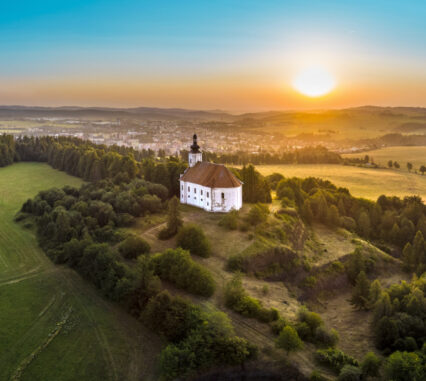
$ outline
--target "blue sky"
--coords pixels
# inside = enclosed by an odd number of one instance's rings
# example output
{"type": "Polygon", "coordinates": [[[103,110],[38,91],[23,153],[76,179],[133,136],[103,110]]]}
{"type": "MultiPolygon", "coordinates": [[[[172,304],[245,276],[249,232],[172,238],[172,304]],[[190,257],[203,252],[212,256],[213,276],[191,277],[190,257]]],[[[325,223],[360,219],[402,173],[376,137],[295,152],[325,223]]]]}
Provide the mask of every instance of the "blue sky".
{"type": "MultiPolygon", "coordinates": [[[[325,60],[347,86],[354,80],[359,85],[373,81],[376,90],[391,79],[395,80],[395,86],[410,85],[405,91],[412,92],[416,78],[426,84],[426,1],[154,1],[78,1],[28,1],[2,2],[0,6],[0,79],[4,84],[0,94],[0,103],[53,104],[57,102],[70,102],[86,104],[100,104],[135,105],[140,103],[153,102],[160,105],[171,105],[173,98],[161,97],[161,92],[167,93],[169,83],[171,95],[184,95],[184,102],[176,101],[176,106],[221,107],[220,100],[212,102],[208,96],[199,104],[201,88],[217,95],[223,82],[223,93],[231,92],[233,98],[249,87],[254,95],[256,89],[271,101],[270,107],[275,108],[281,104],[277,97],[265,94],[278,83],[284,88],[290,80],[290,74],[309,61],[325,60]],[[95,92],[96,80],[102,87],[119,90],[116,103],[112,97],[98,99],[95,92]],[[133,83],[129,91],[134,98],[124,96],[125,83],[133,83]],[[64,99],[58,99],[58,86],[64,87],[64,99]],[[67,85],[72,82],[71,97],[66,96],[67,85]],[[154,94],[151,100],[142,88],[147,88],[154,94]],[[81,89],[79,98],[78,82],[81,89]],[[196,82],[200,88],[197,93],[196,82]]],[[[225,97],[222,107],[251,108],[261,99],[259,96],[233,103],[225,97]]],[[[284,96],[282,107],[290,106],[296,101],[284,96]]],[[[268,108],[268,101],[262,101],[258,108],[268,108]]],[[[410,93],[409,102],[416,102],[415,94],[410,93]]],[[[426,94],[422,94],[419,103],[425,102],[426,94]]],[[[391,104],[399,99],[388,99],[391,104]]]]}

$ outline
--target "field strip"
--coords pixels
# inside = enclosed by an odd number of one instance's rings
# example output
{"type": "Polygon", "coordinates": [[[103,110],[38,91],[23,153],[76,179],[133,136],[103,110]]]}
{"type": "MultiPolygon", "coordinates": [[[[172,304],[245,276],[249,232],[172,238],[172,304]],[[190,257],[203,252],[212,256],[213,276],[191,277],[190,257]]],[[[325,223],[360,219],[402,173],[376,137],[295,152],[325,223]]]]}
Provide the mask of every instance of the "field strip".
{"type": "MultiPolygon", "coordinates": [[[[7,361],[7,357],[13,356],[15,348],[22,346],[25,341],[31,336],[33,332],[37,331],[38,327],[43,324],[43,318],[44,320],[48,319],[48,315],[52,309],[55,302],[60,303],[60,301],[65,294],[63,292],[59,299],[54,296],[55,300],[49,301],[39,314],[37,318],[33,323],[19,339],[14,342],[2,356],[0,356],[0,362],[4,362],[5,358],[7,361]]],[[[11,362],[14,359],[10,359],[11,362]]]]}
{"type": "Polygon", "coordinates": [[[47,340],[43,344],[38,347],[27,357],[22,361],[10,379],[10,381],[19,381],[24,371],[28,366],[37,356],[40,353],[50,344],[61,331],[64,326],[68,320],[72,312],[72,308],[69,307],[62,320],[56,323],[56,327],[54,331],[49,334],[47,340]]]}
{"type": "Polygon", "coordinates": [[[112,355],[112,351],[107,339],[102,331],[99,327],[92,313],[84,304],[80,299],[80,296],[77,294],[76,287],[73,280],[64,272],[60,270],[59,274],[67,284],[69,292],[71,293],[75,300],[79,305],[93,325],[97,339],[98,339],[99,345],[102,351],[105,363],[107,366],[109,363],[109,371],[112,375],[113,380],[119,380],[116,366],[115,361],[112,355]]]}
{"type": "Polygon", "coordinates": [[[38,268],[35,269],[30,271],[21,275],[21,276],[10,279],[5,280],[1,282],[0,283],[0,287],[3,286],[18,283],[38,276],[56,271],[58,271],[54,268],[48,269],[37,272],[33,272],[38,268]]]}

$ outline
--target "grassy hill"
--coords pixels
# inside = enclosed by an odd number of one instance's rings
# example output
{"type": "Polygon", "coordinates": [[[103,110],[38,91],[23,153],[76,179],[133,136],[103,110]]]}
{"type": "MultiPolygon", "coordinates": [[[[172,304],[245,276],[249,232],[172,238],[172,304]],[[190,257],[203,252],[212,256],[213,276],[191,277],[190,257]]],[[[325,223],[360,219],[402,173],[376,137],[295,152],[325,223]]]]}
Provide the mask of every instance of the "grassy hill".
{"type": "MultiPolygon", "coordinates": [[[[271,206],[266,229],[263,234],[269,238],[261,238],[256,228],[228,230],[218,225],[223,215],[208,213],[196,208],[184,205],[181,209],[184,222],[201,227],[212,245],[212,254],[209,258],[191,257],[210,270],[219,286],[212,298],[206,299],[192,296],[168,285],[169,291],[176,294],[183,295],[206,307],[212,305],[228,313],[238,334],[256,344],[260,349],[260,361],[268,362],[283,358],[283,354],[273,346],[275,338],[268,325],[236,313],[225,306],[223,296],[225,286],[234,274],[227,269],[228,260],[237,254],[247,258],[250,262],[250,273],[245,273],[242,280],[244,288],[249,295],[261,301],[264,308],[276,308],[283,318],[294,321],[301,306],[305,283],[304,279],[310,274],[317,276],[320,282],[314,289],[316,293],[314,298],[304,300],[312,308],[320,312],[328,329],[335,328],[341,337],[337,347],[360,359],[369,350],[374,350],[373,333],[370,328],[371,314],[355,310],[349,302],[352,287],[348,285],[326,291],[327,284],[339,276],[346,278],[346,274],[335,271],[336,263],[343,263],[354,250],[358,247],[374,256],[378,263],[383,263],[378,277],[385,286],[406,277],[398,267],[397,261],[354,234],[342,229],[337,230],[320,224],[298,229],[299,218],[277,214],[280,209],[279,201],[274,201],[271,206]],[[270,247],[289,247],[297,253],[297,259],[293,262],[294,266],[287,272],[288,263],[271,253],[270,247]],[[274,235],[278,229],[286,233],[280,238],[274,235]],[[302,243],[298,240],[302,236],[302,243]]],[[[130,230],[149,242],[154,253],[177,246],[175,238],[165,241],[158,240],[157,234],[165,225],[165,216],[157,216],[148,223],[142,221],[130,230]]],[[[318,367],[313,356],[315,349],[313,345],[307,344],[302,352],[291,355],[291,359],[307,376],[318,367]]],[[[239,214],[240,223],[244,222],[251,205],[246,203],[239,214]]],[[[321,369],[324,375],[331,376],[326,369],[321,369]]]]}
{"type": "Polygon", "coordinates": [[[79,179],[53,169],[45,163],[18,163],[0,170],[0,322],[0,380],[127,380],[154,379],[155,354],[161,349],[161,341],[116,306],[105,301],[94,288],[81,279],[74,271],[53,265],[40,249],[30,226],[24,227],[13,221],[16,213],[27,199],[48,188],[69,185],[78,186],[83,182],[79,179]]]}

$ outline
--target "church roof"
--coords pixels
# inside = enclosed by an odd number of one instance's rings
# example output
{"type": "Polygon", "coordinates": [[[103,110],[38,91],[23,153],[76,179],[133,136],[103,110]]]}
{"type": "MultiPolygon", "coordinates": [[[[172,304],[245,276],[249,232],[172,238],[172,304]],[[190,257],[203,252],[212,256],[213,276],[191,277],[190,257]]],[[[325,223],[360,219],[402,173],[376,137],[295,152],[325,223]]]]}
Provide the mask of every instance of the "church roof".
{"type": "Polygon", "coordinates": [[[197,162],[194,166],[187,169],[181,177],[180,180],[212,188],[233,188],[241,186],[242,182],[234,176],[230,170],[223,165],[207,162],[197,162]]]}

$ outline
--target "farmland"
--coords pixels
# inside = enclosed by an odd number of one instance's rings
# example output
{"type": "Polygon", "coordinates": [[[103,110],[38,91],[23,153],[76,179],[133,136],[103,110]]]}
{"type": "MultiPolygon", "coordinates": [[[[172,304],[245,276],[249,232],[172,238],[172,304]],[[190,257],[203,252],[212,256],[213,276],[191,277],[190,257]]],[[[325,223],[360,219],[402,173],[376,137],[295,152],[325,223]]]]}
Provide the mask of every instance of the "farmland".
{"type": "Polygon", "coordinates": [[[346,154],[341,156],[347,158],[362,158],[366,155],[369,155],[371,161],[372,158],[374,162],[382,166],[387,166],[388,160],[397,161],[403,170],[407,170],[406,165],[407,162],[411,162],[413,164],[414,170],[418,170],[421,165],[426,165],[426,147],[422,146],[416,147],[385,147],[380,149],[368,151],[362,153],[346,154]]]}
{"type": "Polygon", "coordinates": [[[355,196],[376,200],[380,195],[385,194],[389,196],[393,195],[401,197],[411,195],[419,195],[426,200],[426,177],[419,174],[409,173],[405,168],[399,170],[383,169],[363,168],[354,166],[332,165],[334,164],[319,165],[315,164],[311,165],[295,164],[297,165],[262,165],[255,167],[262,175],[269,175],[275,172],[280,173],[286,177],[299,177],[303,178],[312,176],[329,180],[338,186],[348,188],[351,193],[355,196]]]}
{"type": "Polygon", "coordinates": [[[103,300],[97,292],[77,275],[74,271],[53,265],[39,248],[31,226],[22,226],[13,220],[16,213],[27,199],[34,196],[41,190],[66,185],[80,186],[81,180],[50,168],[47,164],[33,163],[21,163],[0,169],[0,303],[2,307],[0,313],[0,380],[95,380],[148,379],[152,375],[156,351],[162,346],[159,340],[116,306],[103,300]]]}

